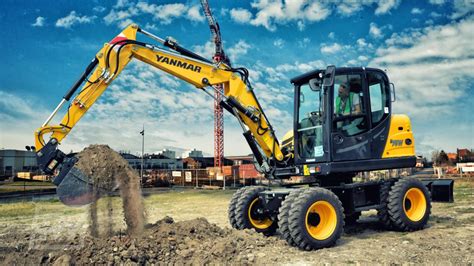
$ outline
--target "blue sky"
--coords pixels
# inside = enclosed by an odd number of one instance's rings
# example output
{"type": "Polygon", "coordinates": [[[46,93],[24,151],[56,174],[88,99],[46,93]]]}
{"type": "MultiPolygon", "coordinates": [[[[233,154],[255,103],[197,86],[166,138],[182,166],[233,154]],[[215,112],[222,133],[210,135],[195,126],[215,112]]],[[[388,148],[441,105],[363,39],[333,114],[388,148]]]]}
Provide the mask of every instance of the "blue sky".
{"type": "MultiPolygon", "coordinates": [[[[418,153],[428,154],[435,149],[453,151],[458,147],[473,148],[474,98],[474,2],[469,0],[449,1],[440,0],[418,1],[386,0],[342,1],[290,1],[256,0],[251,2],[243,1],[209,1],[213,12],[220,24],[226,52],[230,55],[233,65],[247,67],[251,73],[251,80],[266,112],[280,137],[292,126],[293,90],[289,80],[296,75],[332,64],[339,66],[370,66],[385,69],[396,86],[398,99],[394,104],[395,112],[408,114],[412,121],[418,153]]],[[[209,58],[213,51],[209,30],[198,1],[146,1],[142,0],[94,1],[71,1],[59,0],[17,1],[3,0],[0,4],[0,20],[2,60],[0,66],[0,148],[22,148],[33,143],[33,131],[39,127],[100,48],[133,21],[158,36],[173,36],[180,44],[209,58]]],[[[213,152],[213,122],[212,99],[192,87],[136,60],[114,82],[63,142],[63,150],[79,150],[92,143],[106,143],[118,150],[128,150],[134,153],[141,149],[140,129],[144,123],[147,130],[146,152],[155,152],[167,147],[180,151],[192,148],[200,149],[209,154],[213,152]]],[[[250,153],[236,121],[227,115],[225,126],[225,154],[232,155],[250,153]]]]}

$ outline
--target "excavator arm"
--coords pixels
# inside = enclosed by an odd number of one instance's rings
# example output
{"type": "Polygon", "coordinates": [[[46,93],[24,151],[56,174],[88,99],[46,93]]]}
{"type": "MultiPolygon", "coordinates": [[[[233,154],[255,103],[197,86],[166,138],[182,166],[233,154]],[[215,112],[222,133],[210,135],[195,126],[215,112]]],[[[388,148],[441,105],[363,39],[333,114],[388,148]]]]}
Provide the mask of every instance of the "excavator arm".
{"type": "Polygon", "coordinates": [[[249,144],[262,171],[270,174],[276,164],[282,164],[290,155],[284,154],[269,122],[252,89],[248,80],[248,71],[243,68],[234,69],[224,64],[214,64],[206,59],[180,46],[172,39],[162,39],[141,29],[133,23],[125,29],[99,51],[79,79],[66,94],[60,103],[39,129],[35,133],[35,145],[40,168],[50,175],[60,170],[54,182],[59,185],[66,176],[77,160],[74,156],[62,153],[57,147],[70,132],[77,123],[133,58],[140,60],[191,84],[213,96],[205,90],[217,84],[224,84],[224,94],[220,104],[237,118],[244,131],[243,135],[249,144]],[[50,125],[51,120],[66,103],[70,103],[66,113],[58,125],[50,125]],[[152,44],[137,41],[137,33],[143,34],[162,44],[166,47],[159,47],[152,44]],[[50,134],[47,143],[45,139],[45,134],[50,134]],[[76,91],[83,85],[77,94],[76,91]]]}

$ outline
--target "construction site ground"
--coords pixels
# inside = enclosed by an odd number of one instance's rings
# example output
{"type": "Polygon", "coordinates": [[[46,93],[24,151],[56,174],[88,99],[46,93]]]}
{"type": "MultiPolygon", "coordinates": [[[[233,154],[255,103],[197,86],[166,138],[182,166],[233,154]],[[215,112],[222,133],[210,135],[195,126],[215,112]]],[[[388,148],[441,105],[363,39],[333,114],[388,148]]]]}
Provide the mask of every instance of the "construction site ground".
{"type": "Polygon", "coordinates": [[[301,251],[296,248],[288,246],[279,236],[266,237],[249,230],[239,231],[230,228],[227,218],[227,209],[233,190],[213,191],[187,189],[162,191],[146,197],[144,202],[148,225],[141,239],[130,239],[123,234],[125,226],[121,212],[121,199],[115,196],[109,200],[101,199],[97,206],[104,207],[107,203],[112,209],[112,213],[98,212],[101,220],[108,219],[108,225],[113,224],[113,232],[107,236],[107,228],[99,228],[100,237],[90,237],[89,207],[67,207],[54,199],[0,204],[0,264],[10,264],[14,262],[21,264],[49,264],[64,265],[71,262],[108,264],[127,262],[131,264],[146,262],[150,263],[230,263],[285,264],[360,263],[365,264],[370,263],[397,264],[401,263],[454,264],[472,264],[474,260],[474,181],[465,178],[455,181],[455,203],[434,203],[430,221],[426,229],[411,233],[387,231],[378,224],[375,211],[365,212],[356,226],[346,227],[346,232],[334,247],[310,252],[301,251]]]}

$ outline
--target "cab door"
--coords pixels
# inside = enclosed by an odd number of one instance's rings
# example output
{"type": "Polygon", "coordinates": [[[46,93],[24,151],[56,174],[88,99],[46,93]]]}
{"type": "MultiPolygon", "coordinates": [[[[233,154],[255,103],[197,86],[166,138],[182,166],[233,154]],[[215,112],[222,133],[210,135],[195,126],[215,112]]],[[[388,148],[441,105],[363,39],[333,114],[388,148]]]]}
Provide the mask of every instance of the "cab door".
{"type": "Polygon", "coordinates": [[[371,157],[370,119],[369,114],[367,85],[365,81],[365,73],[362,69],[358,70],[346,70],[342,69],[336,73],[332,96],[332,131],[330,140],[331,142],[331,153],[332,161],[348,161],[370,159],[371,157]]]}

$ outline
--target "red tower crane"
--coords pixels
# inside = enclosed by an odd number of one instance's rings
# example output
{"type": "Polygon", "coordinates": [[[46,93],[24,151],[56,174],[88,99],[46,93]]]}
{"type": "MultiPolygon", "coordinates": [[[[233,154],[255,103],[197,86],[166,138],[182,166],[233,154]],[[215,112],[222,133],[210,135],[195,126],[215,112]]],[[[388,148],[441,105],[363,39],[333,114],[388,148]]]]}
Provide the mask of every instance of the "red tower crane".
{"type": "MultiPolygon", "coordinates": [[[[214,166],[221,170],[223,165],[224,155],[224,123],[223,110],[219,103],[222,99],[223,87],[221,84],[215,86],[215,90],[214,93],[215,97],[214,108],[214,166]]],[[[212,60],[216,63],[224,63],[230,66],[230,60],[225,54],[223,49],[221,35],[219,25],[213,16],[211,11],[207,0],[201,0],[201,4],[203,8],[204,12],[209,24],[214,44],[215,44],[215,52],[212,60]]]]}

